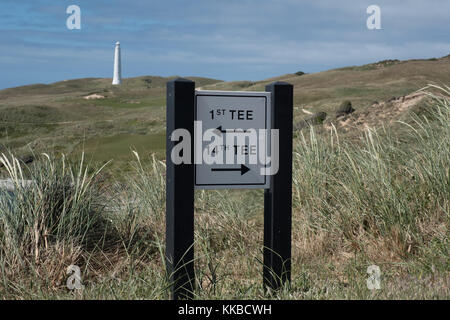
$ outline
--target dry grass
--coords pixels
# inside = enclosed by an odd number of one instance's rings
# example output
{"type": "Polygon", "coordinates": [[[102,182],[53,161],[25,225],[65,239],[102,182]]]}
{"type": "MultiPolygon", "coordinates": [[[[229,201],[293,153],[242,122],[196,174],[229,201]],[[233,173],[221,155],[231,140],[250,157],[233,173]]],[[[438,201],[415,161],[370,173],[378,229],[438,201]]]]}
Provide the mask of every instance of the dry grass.
{"type": "MultiPolygon", "coordinates": [[[[432,95],[428,113],[414,116],[406,122],[396,123],[404,129],[395,133],[392,127],[366,129],[356,141],[343,139],[334,129],[319,135],[312,128],[296,136],[294,152],[292,280],[291,286],[270,295],[262,289],[263,191],[196,191],[196,226],[195,241],[197,285],[196,297],[203,299],[360,299],[397,298],[448,299],[450,279],[448,231],[450,204],[450,114],[448,89],[441,89],[441,95],[432,95]],[[380,266],[382,273],[381,290],[373,291],[366,288],[367,267],[373,264],[380,266]]],[[[22,188],[18,183],[15,200],[3,196],[0,205],[0,295],[6,299],[136,299],[140,298],[155,299],[167,298],[168,283],[164,268],[165,190],[164,162],[154,158],[144,162],[135,152],[134,173],[122,181],[111,184],[102,180],[102,170],[89,170],[83,162],[71,164],[64,160],[49,157],[26,170],[11,155],[2,158],[13,179],[29,178],[36,182],[29,188],[22,188]],[[81,267],[84,290],[72,292],[65,287],[66,269],[72,263],[81,267]]]]}

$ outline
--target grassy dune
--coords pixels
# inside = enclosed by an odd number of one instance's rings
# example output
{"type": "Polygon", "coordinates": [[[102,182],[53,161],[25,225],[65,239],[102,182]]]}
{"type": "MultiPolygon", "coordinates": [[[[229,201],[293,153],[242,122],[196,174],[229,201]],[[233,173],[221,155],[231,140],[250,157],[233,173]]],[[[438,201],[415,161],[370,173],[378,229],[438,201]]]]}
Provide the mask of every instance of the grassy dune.
{"type": "MultiPolygon", "coordinates": [[[[79,157],[80,150],[86,147],[86,159],[100,165],[110,160],[115,160],[108,170],[120,173],[130,159],[130,148],[135,147],[147,155],[156,152],[161,159],[163,155],[165,127],[165,98],[166,82],[176,77],[167,78],[148,76],[125,79],[122,86],[111,86],[111,79],[101,79],[95,78],[68,80],[46,85],[41,84],[0,90],[0,148],[13,150],[18,156],[44,152],[58,154],[62,153],[79,157]],[[102,145],[105,141],[111,147],[107,153],[102,145]],[[86,99],[93,95],[98,95],[99,99],[86,99]],[[128,144],[132,139],[133,143],[128,144]]],[[[214,84],[220,80],[193,77],[189,77],[200,85],[214,84]]]]}
{"type": "MultiPolygon", "coordinates": [[[[242,298],[247,299],[279,298],[284,299],[375,299],[408,298],[448,299],[450,295],[449,211],[450,207],[450,117],[448,88],[427,87],[426,94],[415,92],[430,83],[441,85],[450,83],[450,56],[438,59],[382,62],[302,75],[291,74],[255,82],[245,81],[229,82],[195,77],[197,88],[209,90],[264,90],[265,85],[273,81],[286,81],[294,84],[294,116],[297,123],[309,116],[305,112],[325,112],[329,115],[323,124],[306,128],[294,134],[293,228],[292,285],[280,292],[269,294],[262,289],[263,190],[239,191],[196,191],[196,213],[195,238],[197,285],[196,297],[204,299],[242,298]],[[379,265],[382,274],[380,290],[373,291],[366,289],[367,269],[371,265],[379,265]],[[335,109],[345,100],[350,100],[356,112],[336,120],[335,109]]],[[[0,90],[0,175],[13,181],[24,178],[34,181],[29,188],[17,183],[15,197],[6,191],[0,197],[0,297],[7,299],[70,299],[167,298],[167,277],[164,266],[165,194],[164,140],[165,132],[165,83],[172,78],[146,76],[124,80],[122,87],[110,86],[111,79],[79,79],[0,90]],[[67,268],[72,264],[80,266],[84,289],[71,291],[66,288],[67,268]],[[37,159],[27,166],[17,159],[32,154],[37,159]],[[99,99],[85,99],[96,94],[99,99]]]]}
{"type": "Polygon", "coordinates": [[[395,96],[403,96],[421,88],[430,83],[438,84],[447,84],[450,80],[450,56],[438,59],[382,62],[359,66],[337,69],[311,74],[306,74],[299,76],[295,74],[289,74],[256,82],[221,82],[201,87],[205,89],[230,90],[246,90],[263,91],[266,84],[275,81],[286,81],[294,85],[294,104],[296,108],[294,116],[298,121],[306,116],[300,109],[305,108],[313,112],[323,111],[331,114],[340,104],[344,100],[351,100],[356,109],[362,110],[368,108],[375,101],[385,101],[395,96]]]}
{"type": "MultiPolygon", "coordinates": [[[[448,299],[450,279],[449,225],[450,197],[450,90],[428,87],[428,91],[434,93],[425,102],[426,112],[410,112],[401,122],[355,131],[352,139],[345,139],[338,130],[325,130],[314,127],[298,132],[294,140],[293,227],[292,286],[275,293],[264,293],[262,280],[263,190],[244,191],[196,191],[195,209],[196,213],[195,237],[197,288],[195,297],[205,299],[224,299],[231,298],[254,299],[276,298],[285,299],[376,299],[407,298],[448,299]],[[380,290],[372,291],[366,287],[368,265],[379,265],[382,274],[380,290]]],[[[106,175],[108,166],[100,167],[83,159],[76,161],[43,155],[27,168],[11,155],[2,155],[3,172],[14,181],[23,177],[35,180],[29,188],[16,183],[15,199],[5,193],[0,199],[0,296],[6,299],[70,299],[74,298],[93,299],[152,299],[167,298],[167,279],[163,262],[164,251],[165,173],[164,162],[155,157],[129,152],[133,160],[131,170],[126,172],[126,179],[116,180],[106,175]],[[84,289],[71,291],[66,288],[66,268],[73,263],[80,266],[84,289]]],[[[318,108],[351,94],[358,96],[363,91],[348,80],[334,88],[343,95],[326,98],[321,94],[312,100],[318,108]]],[[[306,87],[310,80],[323,74],[284,79],[296,83],[296,102],[308,94],[306,87]]],[[[415,87],[406,76],[387,92],[379,90],[383,96],[405,92],[415,87]]],[[[337,76],[341,73],[380,72],[373,67],[368,70],[335,70],[329,72],[337,76]]],[[[374,88],[359,101],[369,101],[378,96],[374,88]]],[[[138,109],[127,106],[122,114],[124,120],[138,109]]],[[[162,115],[163,107],[150,114],[148,120],[162,115]]],[[[226,84],[217,83],[204,88],[223,88],[226,84]]],[[[248,87],[260,90],[264,82],[248,87]]],[[[422,60],[419,64],[435,63],[422,60]]],[[[386,68],[397,68],[397,63],[386,68]]]]}
{"type": "MultiPolygon", "coordinates": [[[[111,79],[88,78],[63,81],[47,85],[40,84],[0,90],[0,148],[13,150],[16,155],[20,156],[44,152],[59,154],[63,153],[77,157],[84,144],[90,146],[86,152],[86,159],[100,165],[109,160],[114,160],[108,170],[119,174],[131,159],[129,148],[123,147],[124,136],[133,137],[140,136],[135,147],[145,153],[146,158],[153,152],[158,153],[158,158],[163,159],[160,150],[163,139],[157,143],[145,143],[147,137],[149,141],[165,133],[165,90],[166,82],[174,77],[167,78],[151,76],[125,79],[122,86],[111,86],[111,79]],[[90,147],[100,144],[104,139],[118,144],[111,149],[116,149],[118,154],[105,153],[90,147]],[[98,99],[84,99],[93,94],[103,97],[98,99]]],[[[298,122],[307,117],[303,110],[311,112],[326,111],[331,118],[337,106],[344,100],[350,100],[358,113],[368,111],[374,101],[384,101],[411,93],[430,83],[441,84],[450,84],[450,56],[438,59],[399,61],[388,61],[303,75],[289,74],[261,81],[251,82],[247,81],[227,82],[212,79],[193,77],[188,77],[196,82],[197,88],[216,90],[264,90],[265,85],[273,81],[286,81],[294,84],[295,121],[298,122]]]]}

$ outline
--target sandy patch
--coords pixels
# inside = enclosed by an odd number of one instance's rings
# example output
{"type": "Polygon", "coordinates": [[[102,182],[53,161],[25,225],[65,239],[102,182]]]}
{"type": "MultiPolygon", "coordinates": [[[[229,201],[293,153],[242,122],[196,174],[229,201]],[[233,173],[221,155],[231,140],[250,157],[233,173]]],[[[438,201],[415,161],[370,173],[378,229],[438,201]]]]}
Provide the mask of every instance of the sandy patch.
{"type": "Polygon", "coordinates": [[[105,98],[105,96],[97,94],[92,94],[90,95],[82,97],[87,100],[94,99],[101,99],[105,98]]]}
{"type": "MultiPolygon", "coordinates": [[[[345,128],[353,127],[362,129],[376,126],[384,122],[393,122],[397,120],[400,115],[406,112],[411,108],[416,105],[428,95],[422,92],[416,92],[408,95],[393,98],[385,102],[379,102],[372,104],[372,106],[364,110],[358,111],[349,115],[339,118],[333,121],[334,125],[338,127],[345,128]]],[[[324,126],[328,129],[332,128],[331,124],[324,126]]]]}

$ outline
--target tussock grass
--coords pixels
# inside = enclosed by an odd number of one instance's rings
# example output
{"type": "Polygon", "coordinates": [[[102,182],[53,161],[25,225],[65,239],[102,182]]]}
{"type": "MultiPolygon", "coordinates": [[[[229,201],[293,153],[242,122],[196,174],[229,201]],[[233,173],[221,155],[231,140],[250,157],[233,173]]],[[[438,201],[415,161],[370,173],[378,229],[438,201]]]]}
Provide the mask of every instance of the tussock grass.
{"type": "MultiPolygon", "coordinates": [[[[382,258],[388,261],[401,261],[432,243],[444,248],[448,245],[449,200],[450,190],[449,177],[450,157],[450,122],[448,104],[448,99],[434,96],[435,102],[432,122],[426,117],[412,119],[413,125],[401,123],[409,128],[407,143],[402,142],[389,128],[372,129],[368,128],[364,133],[359,144],[340,141],[335,130],[327,137],[318,137],[313,130],[306,134],[301,133],[295,149],[294,203],[299,211],[304,231],[323,240],[323,251],[329,251],[332,247],[334,255],[340,251],[348,256],[354,251],[363,252],[369,258],[375,259],[382,258]]],[[[438,263],[442,270],[448,270],[448,256],[444,255],[442,263],[438,263]]]]}
{"type": "MultiPolygon", "coordinates": [[[[262,289],[263,195],[261,190],[196,191],[196,223],[195,242],[197,283],[196,298],[207,299],[275,299],[449,298],[449,235],[450,183],[450,89],[430,86],[426,88],[432,100],[427,111],[412,115],[409,119],[388,127],[367,128],[356,142],[343,139],[333,127],[330,132],[318,134],[313,127],[298,134],[294,141],[292,283],[279,292],[267,293],[262,289]],[[373,264],[379,265],[382,272],[381,290],[371,292],[366,286],[367,267],[373,264]]],[[[134,151],[133,173],[117,182],[105,182],[102,178],[102,168],[91,170],[82,157],[79,163],[70,163],[63,157],[59,159],[45,155],[31,167],[25,169],[13,155],[3,155],[0,159],[7,175],[15,184],[14,196],[5,192],[0,199],[0,295],[5,298],[65,298],[106,299],[167,298],[168,283],[164,263],[165,163],[154,157],[145,162],[134,151]],[[81,267],[84,289],[72,292],[65,287],[66,269],[72,263],[81,267]],[[32,180],[31,186],[22,184],[22,179],[32,180]]]]}

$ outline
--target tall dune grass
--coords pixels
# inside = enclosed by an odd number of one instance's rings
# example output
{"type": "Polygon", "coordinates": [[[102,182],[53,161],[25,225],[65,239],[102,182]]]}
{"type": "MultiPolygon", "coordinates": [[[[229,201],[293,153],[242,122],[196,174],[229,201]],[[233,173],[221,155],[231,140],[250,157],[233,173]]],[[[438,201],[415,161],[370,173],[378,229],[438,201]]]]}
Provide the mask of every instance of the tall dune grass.
{"type": "MultiPolygon", "coordinates": [[[[102,168],[90,174],[88,172],[89,168],[84,164],[83,156],[80,164],[69,166],[64,156],[59,160],[52,159],[46,154],[42,154],[42,161],[30,168],[23,168],[18,159],[11,155],[2,154],[0,160],[7,172],[10,180],[14,187],[14,192],[2,192],[0,199],[0,261],[3,279],[7,279],[21,276],[24,271],[36,276],[42,273],[52,274],[52,267],[49,262],[58,264],[57,258],[67,258],[76,260],[82,248],[89,248],[96,246],[101,237],[104,230],[105,222],[102,212],[104,207],[101,188],[96,180],[102,168]],[[29,179],[27,183],[23,183],[25,178],[29,179]]],[[[59,277],[65,269],[61,266],[54,276],[59,277]]]]}
{"type": "MultiPolygon", "coordinates": [[[[314,235],[326,233],[324,246],[340,246],[339,250],[350,251],[354,250],[365,251],[372,258],[383,256],[388,260],[405,258],[432,244],[436,246],[436,254],[447,260],[442,267],[448,269],[448,235],[450,200],[450,117],[449,100],[441,95],[429,94],[434,99],[427,117],[412,116],[409,123],[403,122],[398,124],[407,127],[407,136],[397,137],[392,128],[367,129],[361,137],[360,143],[351,143],[340,141],[336,131],[331,132],[329,136],[317,136],[312,128],[308,134],[301,134],[296,144],[294,155],[294,204],[304,226],[304,231],[314,235]]],[[[432,87],[449,96],[449,88],[440,88],[432,87]]]]}
{"type": "MultiPolygon", "coordinates": [[[[196,298],[244,298],[257,299],[270,297],[290,299],[327,298],[448,298],[450,262],[449,242],[450,180],[450,88],[426,87],[432,100],[427,111],[390,127],[370,128],[361,133],[358,143],[342,140],[335,128],[329,134],[317,134],[312,127],[309,132],[299,134],[294,141],[293,206],[293,285],[269,297],[262,288],[262,191],[196,191],[196,229],[195,238],[197,285],[196,298]],[[371,264],[379,264],[383,272],[383,290],[375,294],[366,288],[366,267],[371,264]],[[416,274],[433,276],[431,281],[414,280],[416,274]]],[[[45,155],[33,166],[25,169],[13,155],[2,155],[0,161],[4,166],[3,172],[15,185],[14,195],[3,193],[0,197],[0,294],[7,298],[167,298],[168,284],[164,264],[165,163],[154,158],[144,161],[134,152],[134,173],[122,181],[104,182],[101,176],[103,168],[89,169],[83,159],[75,164],[45,155]],[[86,289],[81,292],[71,292],[65,287],[66,269],[69,264],[79,264],[86,289]],[[33,180],[31,184],[22,184],[23,179],[33,180]]]]}

